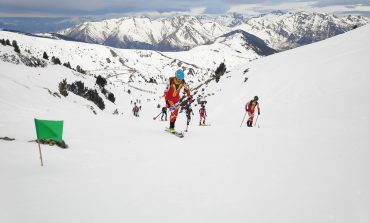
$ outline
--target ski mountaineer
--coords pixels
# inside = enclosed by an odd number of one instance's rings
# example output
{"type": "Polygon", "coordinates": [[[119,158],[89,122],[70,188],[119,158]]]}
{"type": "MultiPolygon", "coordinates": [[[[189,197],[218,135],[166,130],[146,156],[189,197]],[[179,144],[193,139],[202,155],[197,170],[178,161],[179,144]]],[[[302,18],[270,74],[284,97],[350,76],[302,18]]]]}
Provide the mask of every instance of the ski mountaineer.
{"type": "Polygon", "coordinates": [[[257,106],[258,114],[259,116],[260,114],[260,109],[258,101],[258,96],[255,96],[253,100],[249,101],[245,106],[246,112],[247,112],[249,117],[247,121],[247,126],[250,127],[254,127],[252,126],[253,122],[255,109],[257,106]]]}
{"type": "Polygon", "coordinates": [[[132,110],[133,114],[135,117],[139,117],[139,108],[136,104],[135,102],[134,105],[134,106],[132,110]]]}
{"type": "Polygon", "coordinates": [[[184,73],[182,69],[178,69],[175,74],[175,77],[171,77],[165,91],[164,92],[164,96],[167,108],[169,108],[170,112],[171,112],[170,119],[170,123],[169,132],[173,133],[177,132],[175,130],[175,124],[179,110],[180,92],[183,87],[185,91],[188,98],[189,103],[192,103],[192,99],[191,97],[189,88],[187,84],[184,79],[184,73]]]}
{"type": "Polygon", "coordinates": [[[167,120],[167,107],[165,106],[163,107],[162,108],[162,112],[161,121],[164,121],[163,118],[164,117],[165,117],[165,121],[168,121],[167,120]]]}
{"type": "Polygon", "coordinates": [[[194,115],[193,111],[191,107],[188,107],[186,110],[187,124],[187,126],[189,126],[191,119],[191,115],[194,115]]]}
{"type": "Polygon", "coordinates": [[[200,116],[200,120],[199,125],[203,125],[201,124],[205,125],[205,120],[207,115],[206,112],[205,106],[206,105],[202,104],[200,109],[199,112],[200,116]],[[203,123],[202,121],[203,119],[203,123]]]}

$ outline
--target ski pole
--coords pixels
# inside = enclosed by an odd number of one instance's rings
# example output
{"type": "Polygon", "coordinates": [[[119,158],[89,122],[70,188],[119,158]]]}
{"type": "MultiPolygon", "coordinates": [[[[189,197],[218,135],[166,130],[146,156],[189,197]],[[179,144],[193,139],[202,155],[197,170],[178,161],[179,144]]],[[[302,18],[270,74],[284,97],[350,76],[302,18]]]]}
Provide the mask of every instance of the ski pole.
{"type": "Polygon", "coordinates": [[[244,123],[244,119],[245,119],[247,113],[246,112],[241,123],[240,127],[242,127],[243,123],[244,123]]]}
{"type": "Polygon", "coordinates": [[[254,124],[254,126],[256,126],[258,119],[259,115],[257,115],[256,120],[254,124]]]}
{"type": "Polygon", "coordinates": [[[160,116],[161,113],[162,115],[162,112],[161,112],[155,117],[153,117],[153,120],[157,120],[155,119],[160,116]]]}

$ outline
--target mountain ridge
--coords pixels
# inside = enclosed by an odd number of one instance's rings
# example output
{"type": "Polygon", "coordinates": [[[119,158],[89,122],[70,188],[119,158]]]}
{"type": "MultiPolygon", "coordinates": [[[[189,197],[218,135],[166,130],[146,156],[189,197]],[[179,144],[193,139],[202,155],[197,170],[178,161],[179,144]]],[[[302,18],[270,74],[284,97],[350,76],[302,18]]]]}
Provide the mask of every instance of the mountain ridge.
{"type": "Polygon", "coordinates": [[[146,17],[125,17],[118,19],[114,19],[91,22],[85,22],[70,28],[57,32],[68,37],[77,40],[92,43],[97,43],[120,48],[137,49],[146,49],[164,51],[175,51],[188,50],[197,46],[206,44],[213,41],[219,37],[235,30],[242,30],[256,36],[264,41],[272,48],[280,51],[319,41],[348,31],[356,27],[369,23],[369,19],[359,16],[335,17],[337,16],[321,13],[314,13],[300,12],[290,13],[275,12],[253,17],[234,13],[213,17],[205,15],[197,16],[192,16],[184,15],[167,18],[153,19],[146,17]]]}

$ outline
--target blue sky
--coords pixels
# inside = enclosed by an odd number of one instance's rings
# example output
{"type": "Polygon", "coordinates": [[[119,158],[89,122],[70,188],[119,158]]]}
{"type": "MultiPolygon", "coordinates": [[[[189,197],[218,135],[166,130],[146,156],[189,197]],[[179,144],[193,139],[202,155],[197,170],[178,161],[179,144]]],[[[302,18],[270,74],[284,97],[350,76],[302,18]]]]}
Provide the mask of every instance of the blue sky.
{"type": "Polygon", "coordinates": [[[331,13],[336,14],[360,14],[370,16],[370,0],[324,0],[318,1],[296,0],[273,0],[267,1],[245,0],[184,0],[180,1],[176,0],[0,0],[0,17],[72,17],[76,16],[137,15],[145,15],[154,17],[169,16],[175,14],[221,14],[229,12],[235,12],[255,14],[276,10],[290,11],[295,10],[314,11],[331,13]]]}

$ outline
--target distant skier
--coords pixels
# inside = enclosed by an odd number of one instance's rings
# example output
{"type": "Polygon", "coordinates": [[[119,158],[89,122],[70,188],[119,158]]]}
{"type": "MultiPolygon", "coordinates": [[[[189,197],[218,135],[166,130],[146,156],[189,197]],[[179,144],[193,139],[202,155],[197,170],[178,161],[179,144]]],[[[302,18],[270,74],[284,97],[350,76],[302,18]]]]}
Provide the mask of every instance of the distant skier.
{"type": "Polygon", "coordinates": [[[161,121],[164,121],[163,118],[164,117],[165,117],[165,121],[168,121],[167,120],[167,107],[165,106],[163,107],[162,108],[162,112],[161,121]]]}
{"type": "Polygon", "coordinates": [[[200,120],[199,125],[203,125],[201,124],[205,125],[205,122],[207,114],[206,111],[205,106],[206,105],[202,104],[200,109],[199,112],[200,116],[200,120]],[[203,119],[203,123],[202,121],[203,119]]]}
{"type": "Polygon", "coordinates": [[[258,101],[258,96],[255,96],[253,100],[249,101],[245,106],[246,112],[248,113],[249,119],[247,121],[247,126],[250,127],[254,127],[252,126],[253,122],[255,109],[257,106],[258,114],[259,116],[260,114],[260,109],[258,101]]]}
{"type": "Polygon", "coordinates": [[[134,105],[134,106],[132,110],[135,117],[139,117],[139,108],[136,104],[135,102],[134,105]]]}
{"type": "Polygon", "coordinates": [[[183,87],[185,91],[188,98],[189,103],[192,103],[192,99],[191,97],[189,88],[187,84],[184,79],[184,73],[182,69],[178,69],[175,74],[175,77],[171,77],[165,91],[164,92],[164,96],[166,103],[167,109],[168,107],[171,112],[170,119],[170,125],[169,130],[171,133],[175,133],[175,124],[179,110],[180,92],[183,87]]]}
{"type": "Polygon", "coordinates": [[[191,119],[191,115],[194,115],[192,108],[189,106],[186,110],[187,124],[187,126],[189,126],[191,119]]]}

